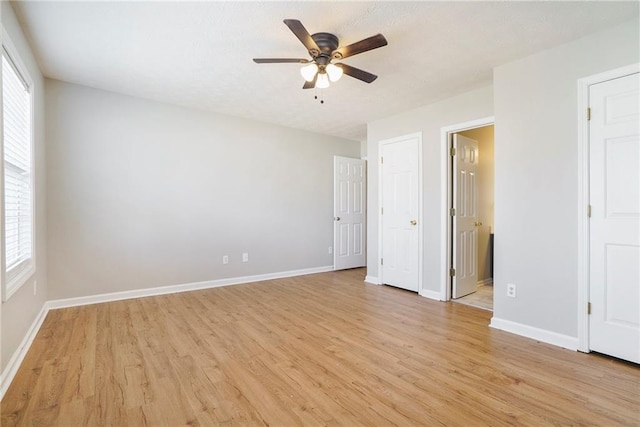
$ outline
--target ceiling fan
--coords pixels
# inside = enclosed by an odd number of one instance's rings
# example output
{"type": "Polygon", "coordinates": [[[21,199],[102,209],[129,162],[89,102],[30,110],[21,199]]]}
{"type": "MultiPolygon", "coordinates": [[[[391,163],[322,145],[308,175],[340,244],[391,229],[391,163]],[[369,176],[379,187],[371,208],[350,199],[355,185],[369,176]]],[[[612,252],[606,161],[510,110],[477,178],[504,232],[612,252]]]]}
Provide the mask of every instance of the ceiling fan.
{"type": "Polygon", "coordinates": [[[345,74],[367,83],[372,83],[378,76],[343,63],[335,63],[331,61],[337,61],[387,45],[387,41],[381,33],[343,47],[339,47],[339,38],[332,34],[321,32],[310,35],[301,22],[294,19],[285,19],[284,22],[308,50],[311,59],[279,58],[254,58],[253,61],[259,64],[268,63],[291,63],[308,64],[301,68],[301,73],[305,80],[304,89],[329,87],[330,81],[335,82],[344,74],[345,74]]]}

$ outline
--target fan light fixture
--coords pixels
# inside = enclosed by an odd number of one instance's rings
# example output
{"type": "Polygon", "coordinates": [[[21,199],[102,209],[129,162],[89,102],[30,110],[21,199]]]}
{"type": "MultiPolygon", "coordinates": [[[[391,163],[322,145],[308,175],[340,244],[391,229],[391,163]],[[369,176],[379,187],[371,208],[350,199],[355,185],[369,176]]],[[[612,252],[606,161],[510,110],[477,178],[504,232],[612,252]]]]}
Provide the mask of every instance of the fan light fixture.
{"type": "Polygon", "coordinates": [[[319,88],[325,88],[329,87],[329,82],[337,82],[343,74],[343,68],[333,64],[329,64],[321,70],[316,63],[310,63],[310,64],[303,66],[300,70],[302,77],[308,82],[312,82],[318,76],[316,86],[319,88]]]}

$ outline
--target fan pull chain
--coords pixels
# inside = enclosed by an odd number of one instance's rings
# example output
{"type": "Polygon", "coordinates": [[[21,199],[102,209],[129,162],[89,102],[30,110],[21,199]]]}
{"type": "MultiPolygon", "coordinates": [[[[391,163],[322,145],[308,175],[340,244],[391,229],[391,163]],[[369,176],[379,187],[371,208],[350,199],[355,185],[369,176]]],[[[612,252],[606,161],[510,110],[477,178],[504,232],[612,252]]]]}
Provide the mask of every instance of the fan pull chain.
{"type": "MultiPolygon", "coordinates": [[[[323,104],[324,104],[323,94],[323,90],[321,88],[320,99],[320,103],[323,104]]],[[[318,100],[318,89],[316,88],[314,88],[315,93],[314,98],[316,100],[318,100]]]]}

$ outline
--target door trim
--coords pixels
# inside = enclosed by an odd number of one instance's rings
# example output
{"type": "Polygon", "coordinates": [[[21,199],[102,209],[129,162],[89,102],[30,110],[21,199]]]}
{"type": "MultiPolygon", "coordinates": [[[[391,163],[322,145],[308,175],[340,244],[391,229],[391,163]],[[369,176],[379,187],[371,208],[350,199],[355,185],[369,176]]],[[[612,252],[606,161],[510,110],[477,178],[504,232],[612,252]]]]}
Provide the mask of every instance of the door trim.
{"type": "Polygon", "coordinates": [[[578,145],[577,149],[578,159],[578,202],[577,206],[578,226],[578,306],[577,310],[578,330],[578,350],[587,353],[591,351],[589,347],[589,316],[587,312],[587,305],[589,301],[590,240],[589,223],[586,213],[587,206],[589,202],[589,184],[590,180],[589,161],[589,123],[587,119],[586,112],[589,105],[589,86],[640,72],[640,62],[579,79],[577,83],[578,87],[577,117],[578,129],[578,145]]]}
{"type": "Polygon", "coordinates": [[[449,268],[453,261],[450,256],[451,246],[451,232],[449,210],[452,205],[452,200],[451,195],[453,183],[451,177],[452,170],[449,153],[451,136],[455,133],[486,126],[494,124],[495,120],[493,115],[475,120],[459,123],[441,128],[441,205],[442,209],[441,216],[441,235],[440,240],[441,246],[440,250],[441,258],[441,277],[440,300],[445,301],[451,300],[451,279],[449,275],[449,268]]]}
{"type": "MultiPolygon", "coordinates": [[[[422,285],[423,281],[423,175],[422,144],[423,140],[422,135],[422,131],[392,138],[378,141],[378,165],[380,165],[380,160],[382,153],[382,147],[387,144],[396,143],[405,140],[414,138],[418,138],[418,237],[418,295],[425,296],[422,285]]],[[[378,284],[383,284],[383,275],[381,261],[383,250],[383,226],[381,210],[383,205],[383,175],[381,167],[378,174],[378,204],[377,208],[378,224],[378,259],[377,261],[379,274],[377,278],[378,284]]]]}

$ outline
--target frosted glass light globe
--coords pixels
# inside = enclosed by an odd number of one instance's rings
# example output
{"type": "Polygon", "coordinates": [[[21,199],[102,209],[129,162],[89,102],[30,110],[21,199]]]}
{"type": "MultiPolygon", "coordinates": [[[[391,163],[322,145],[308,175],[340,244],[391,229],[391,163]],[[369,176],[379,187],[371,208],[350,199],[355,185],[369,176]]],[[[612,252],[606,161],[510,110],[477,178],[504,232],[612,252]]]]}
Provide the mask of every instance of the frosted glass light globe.
{"type": "Polygon", "coordinates": [[[315,76],[318,71],[318,67],[315,63],[311,63],[301,68],[300,72],[304,79],[308,82],[314,81],[313,80],[315,76]]]}
{"type": "Polygon", "coordinates": [[[343,70],[342,68],[338,66],[333,64],[330,64],[326,66],[326,71],[331,82],[335,82],[339,80],[343,74],[343,70]]]}
{"type": "Polygon", "coordinates": [[[322,74],[318,74],[315,87],[321,89],[328,88],[330,84],[329,79],[326,73],[320,73],[322,74]]]}

